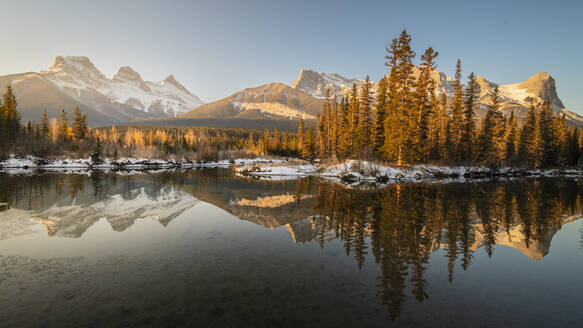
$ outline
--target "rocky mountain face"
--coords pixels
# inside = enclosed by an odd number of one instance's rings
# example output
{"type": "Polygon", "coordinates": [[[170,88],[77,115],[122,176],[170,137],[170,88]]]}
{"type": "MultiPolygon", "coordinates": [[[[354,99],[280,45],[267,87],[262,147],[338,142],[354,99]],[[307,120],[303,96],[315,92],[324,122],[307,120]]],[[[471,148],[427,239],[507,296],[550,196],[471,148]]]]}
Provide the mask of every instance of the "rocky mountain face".
{"type": "Polygon", "coordinates": [[[70,113],[76,107],[88,112],[89,124],[98,125],[127,122],[136,119],[175,116],[185,113],[204,103],[199,98],[190,92],[171,75],[161,81],[154,82],[144,81],[138,73],[128,66],[121,67],[117,73],[110,79],[100,72],[87,57],[80,56],[72,57],[65,57],[57,56],[52,66],[46,71],[8,75],[0,77],[0,88],[10,84],[14,87],[20,110],[24,120],[39,120],[42,109],[46,109],[49,117],[56,117],[63,108],[70,113]]]}
{"type": "MultiPolygon", "coordinates": [[[[222,120],[224,124],[233,127],[256,127],[252,122],[265,122],[270,127],[281,125],[281,123],[297,122],[300,117],[306,120],[315,120],[317,114],[322,108],[323,100],[307,94],[302,91],[279,82],[275,82],[253,88],[248,88],[217,101],[205,104],[177,118],[181,119],[211,120],[222,120]]],[[[297,123],[293,123],[294,128],[297,123]]],[[[258,128],[266,127],[263,125],[258,128]]]]}
{"type": "Polygon", "coordinates": [[[363,84],[365,80],[346,78],[337,74],[321,73],[307,69],[309,70],[301,70],[297,79],[292,83],[291,87],[309,94],[315,97],[323,98],[326,94],[326,90],[330,88],[331,95],[341,96],[351,89],[354,84],[359,85],[363,84]]]}

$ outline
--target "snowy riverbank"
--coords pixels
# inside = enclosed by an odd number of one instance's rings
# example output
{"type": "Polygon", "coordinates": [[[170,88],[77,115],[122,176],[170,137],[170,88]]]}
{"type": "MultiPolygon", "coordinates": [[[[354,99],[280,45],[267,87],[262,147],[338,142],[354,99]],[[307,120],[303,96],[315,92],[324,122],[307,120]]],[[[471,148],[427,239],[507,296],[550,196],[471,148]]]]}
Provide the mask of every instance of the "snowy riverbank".
{"type": "Polygon", "coordinates": [[[494,169],[486,167],[417,165],[404,167],[389,166],[365,161],[348,160],[344,163],[332,165],[318,165],[295,159],[274,159],[262,158],[227,160],[204,162],[197,162],[185,160],[166,160],[139,158],[121,158],[116,160],[106,159],[98,164],[92,162],[90,158],[86,159],[66,159],[50,160],[30,156],[23,158],[11,158],[0,163],[0,172],[11,174],[25,174],[39,171],[68,172],[85,172],[93,170],[114,171],[124,174],[136,173],[146,171],[150,173],[178,169],[205,168],[232,168],[237,175],[253,177],[268,180],[286,180],[314,176],[349,185],[356,185],[364,183],[383,184],[398,182],[483,180],[497,178],[544,177],[583,177],[583,170],[577,169],[552,169],[546,170],[514,168],[507,167],[494,169]]]}
{"type": "Polygon", "coordinates": [[[137,158],[121,158],[116,160],[106,159],[99,163],[93,163],[91,159],[65,159],[51,160],[30,156],[23,158],[13,158],[0,162],[0,171],[8,171],[17,169],[22,170],[39,170],[52,171],[71,170],[73,169],[80,170],[147,170],[180,168],[219,167],[228,168],[234,165],[244,166],[264,164],[282,163],[284,160],[276,159],[268,159],[264,158],[246,159],[226,160],[205,162],[199,161],[198,162],[185,160],[168,160],[137,158]]]}
{"type": "Polygon", "coordinates": [[[496,169],[484,167],[455,166],[457,167],[425,165],[417,165],[405,167],[387,166],[365,161],[348,160],[344,163],[333,165],[321,165],[307,164],[295,165],[287,163],[261,163],[236,167],[235,170],[237,174],[272,180],[290,179],[299,177],[316,176],[332,180],[338,180],[347,184],[401,182],[409,182],[435,180],[455,180],[499,178],[540,177],[547,176],[574,177],[583,176],[583,170],[569,169],[551,169],[547,170],[514,168],[506,167],[496,169]]]}

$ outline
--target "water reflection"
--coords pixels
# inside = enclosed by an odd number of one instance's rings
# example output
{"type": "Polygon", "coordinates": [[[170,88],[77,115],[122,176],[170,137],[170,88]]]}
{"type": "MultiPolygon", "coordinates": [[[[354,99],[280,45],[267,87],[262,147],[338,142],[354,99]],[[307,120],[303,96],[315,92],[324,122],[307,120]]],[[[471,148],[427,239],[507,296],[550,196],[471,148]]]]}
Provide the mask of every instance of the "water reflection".
{"type": "MultiPolygon", "coordinates": [[[[0,203],[5,203],[1,221],[13,215],[10,211],[28,211],[33,219],[42,223],[50,237],[79,238],[94,224],[104,217],[115,231],[124,231],[140,219],[156,220],[164,227],[200,201],[212,204],[240,218],[268,228],[286,227],[294,243],[316,242],[323,248],[331,241],[341,241],[346,254],[354,258],[355,265],[362,268],[367,261],[374,260],[379,269],[377,278],[379,298],[388,310],[392,319],[398,318],[405,301],[410,296],[422,303],[430,296],[426,274],[430,259],[435,254],[444,254],[449,282],[453,281],[458,270],[468,270],[478,251],[483,251],[490,257],[494,257],[499,246],[512,247],[536,262],[549,253],[553,236],[566,224],[581,217],[583,186],[579,180],[546,179],[479,183],[416,184],[394,185],[381,189],[349,189],[341,185],[309,178],[293,181],[268,182],[233,177],[231,171],[218,169],[129,176],[102,173],[87,175],[65,175],[53,174],[21,177],[0,175],[0,184],[8,187],[0,189],[0,203]]],[[[580,242],[583,249],[583,229],[580,242]]]]}

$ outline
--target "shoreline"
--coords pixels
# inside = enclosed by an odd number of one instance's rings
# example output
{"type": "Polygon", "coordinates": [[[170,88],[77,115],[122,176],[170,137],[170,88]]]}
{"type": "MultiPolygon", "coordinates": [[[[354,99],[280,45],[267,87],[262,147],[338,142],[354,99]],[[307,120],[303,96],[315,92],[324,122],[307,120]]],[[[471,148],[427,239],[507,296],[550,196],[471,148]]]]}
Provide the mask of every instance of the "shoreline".
{"type": "Polygon", "coordinates": [[[89,159],[68,159],[50,160],[29,156],[25,158],[11,158],[0,163],[0,173],[15,174],[27,174],[41,172],[82,173],[96,171],[116,172],[122,174],[148,173],[165,172],[177,169],[219,168],[232,169],[237,176],[254,178],[264,180],[291,180],[306,177],[316,177],[351,186],[363,184],[384,185],[397,182],[418,182],[477,181],[503,179],[549,177],[568,178],[583,177],[583,169],[575,168],[532,169],[508,167],[492,168],[481,166],[456,166],[416,165],[399,167],[357,160],[349,160],[339,164],[319,165],[292,158],[283,159],[261,158],[211,161],[168,160],[137,158],[104,159],[100,164],[95,164],[89,159]]]}

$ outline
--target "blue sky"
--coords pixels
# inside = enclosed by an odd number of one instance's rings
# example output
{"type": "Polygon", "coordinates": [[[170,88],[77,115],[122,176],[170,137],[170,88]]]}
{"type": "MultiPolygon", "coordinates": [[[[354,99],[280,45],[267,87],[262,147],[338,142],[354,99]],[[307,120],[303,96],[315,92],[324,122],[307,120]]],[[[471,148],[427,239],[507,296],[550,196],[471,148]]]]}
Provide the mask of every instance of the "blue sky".
{"type": "Polygon", "coordinates": [[[405,27],[412,35],[414,48],[419,55],[429,44],[439,51],[438,69],[452,75],[457,57],[462,59],[464,77],[472,71],[496,83],[512,83],[524,80],[542,70],[550,73],[557,82],[559,96],[568,108],[583,114],[583,94],[580,81],[583,74],[583,35],[582,2],[574,1],[285,1],[222,0],[208,1],[52,1],[0,0],[0,28],[2,39],[0,50],[0,75],[48,69],[56,55],[87,55],[105,75],[110,77],[123,65],[130,65],[147,80],[159,80],[171,73],[190,90],[206,101],[217,100],[241,89],[275,81],[291,83],[302,68],[338,73],[350,77],[370,76],[376,80],[384,74],[384,47],[405,27]]]}

